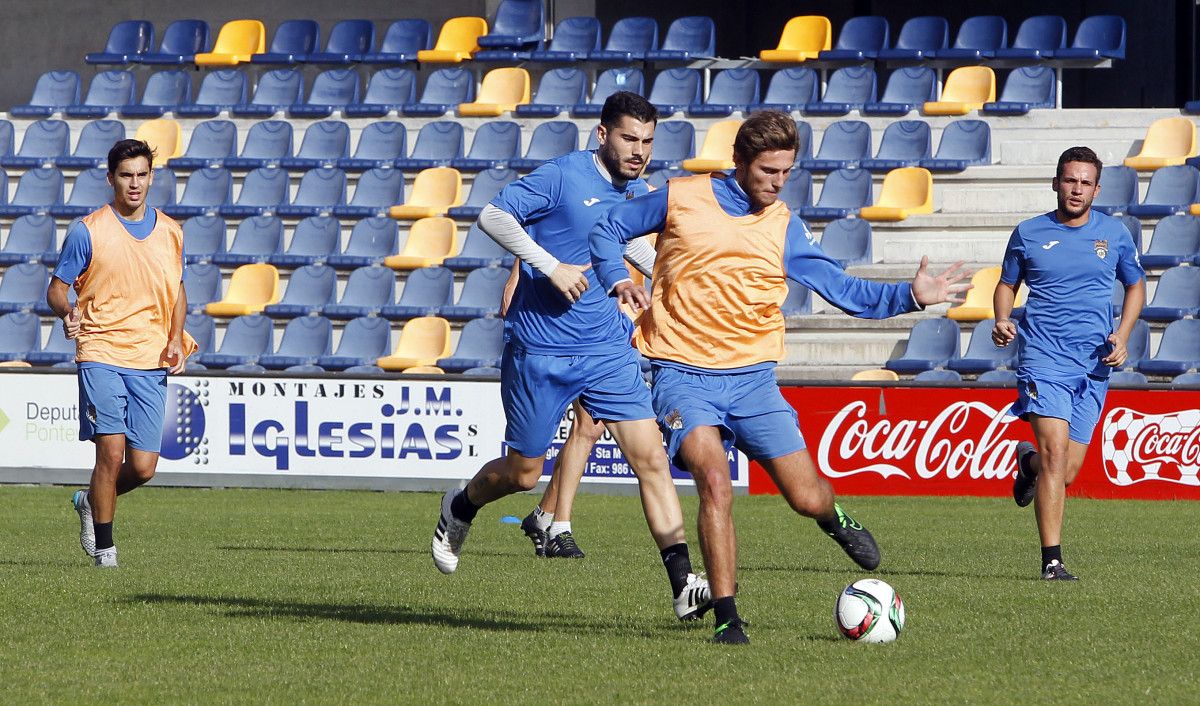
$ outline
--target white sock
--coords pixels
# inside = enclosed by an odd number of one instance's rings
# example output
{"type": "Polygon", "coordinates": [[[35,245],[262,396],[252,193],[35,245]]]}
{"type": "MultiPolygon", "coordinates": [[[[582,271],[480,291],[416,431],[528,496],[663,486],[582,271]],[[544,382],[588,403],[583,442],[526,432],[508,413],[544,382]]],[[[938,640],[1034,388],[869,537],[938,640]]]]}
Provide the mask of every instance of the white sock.
{"type": "Polygon", "coordinates": [[[564,522],[556,521],[550,524],[548,533],[550,538],[556,537],[556,536],[565,532],[571,532],[571,521],[566,521],[564,522]]]}
{"type": "Polygon", "coordinates": [[[533,517],[536,527],[543,532],[547,530],[552,525],[554,514],[544,512],[538,505],[533,512],[533,517]]]}

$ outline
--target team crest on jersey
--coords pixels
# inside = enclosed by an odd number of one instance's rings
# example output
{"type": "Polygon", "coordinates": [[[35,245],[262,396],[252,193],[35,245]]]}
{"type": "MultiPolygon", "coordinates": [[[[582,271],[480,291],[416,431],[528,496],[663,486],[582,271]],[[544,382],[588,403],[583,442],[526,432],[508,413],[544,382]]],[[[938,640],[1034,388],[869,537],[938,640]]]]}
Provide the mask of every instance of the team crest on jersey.
{"type": "Polygon", "coordinates": [[[679,410],[675,409],[664,417],[663,422],[664,426],[672,430],[681,430],[683,427],[683,421],[682,416],[679,410]]]}
{"type": "Polygon", "coordinates": [[[1094,242],[1094,249],[1097,256],[1102,259],[1106,259],[1108,252],[1108,240],[1098,240],[1094,242]]]}

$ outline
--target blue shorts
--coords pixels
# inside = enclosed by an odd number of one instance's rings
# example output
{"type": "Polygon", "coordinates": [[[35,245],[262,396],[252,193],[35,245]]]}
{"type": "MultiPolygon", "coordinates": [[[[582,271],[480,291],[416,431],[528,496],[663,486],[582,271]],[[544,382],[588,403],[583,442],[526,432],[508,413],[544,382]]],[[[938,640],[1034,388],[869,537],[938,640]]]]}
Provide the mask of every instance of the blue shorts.
{"type": "Polygon", "coordinates": [[[1009,413],[1027,421],[1029,413],[1069,421],[1069,439],[1082,444],[1090,443],[1104,405],[1108,384],[1108,378],[1101,378],[1081,372],[1075,375],[1048,371],[1018,371],[1018,399],[1009,413]]]}
{"type": "Polygon", "coordinates": [[[726,374],[704,374],[655,365],[653,371],[652,395],[655,413],[667,443],[669,459],[682,468],[678,454],[683,440],[694,428],[711,425],[720,429],[726,450],[735,446],[754,461],[781,457],[805,449],[806,445],[798,425],[798,417],[794,409],[781,394],[772,369],[726,374]]]}
{"type": "Polygon", "coordinates": [[[507,421],[505,441],[509,448],[529,458],[545,455],[566,409],[577,397],[585,410],[597,421],[627,421],[654,418],[649,389],[640,371],[639,354],[631,346],[616,354],[568,356],[536,354],[509,343],[504,349],[501,374],[501,397],[507,421]]]}
{"type": "Polygon", "coordinates": [[[129,447],[158,454],[161,446],[167,385],[166,371],[134,371],[126,373],[112,367],[98,367],[86,366],[78,369],[80,439],[86,441],[103,434],[124,434],[129,447]]]}

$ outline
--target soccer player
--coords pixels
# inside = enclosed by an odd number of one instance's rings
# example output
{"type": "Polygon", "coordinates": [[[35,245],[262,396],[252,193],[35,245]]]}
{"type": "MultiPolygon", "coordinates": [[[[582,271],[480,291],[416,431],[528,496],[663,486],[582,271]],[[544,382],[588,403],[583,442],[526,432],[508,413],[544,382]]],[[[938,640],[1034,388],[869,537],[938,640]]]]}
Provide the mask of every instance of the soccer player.
{"type": "Polygon", "coordinates": [[[179,374],[197,344],[183,331],[187,308],[182,282],[182,229],[175,221],[144,203],[152,181],[153,152],[145,142],[129,139],[118,141],[108,153],[108,180],[113,188],[114,202],[91,213],[70,229],[47,293],[47,302],[63,323],[66,336],[77,343],[80,439],[95,442],[95,462],[89,489],[75,491],[71,501],[81,521],[80,542],[97,567],[117,567],[117,554],[112,535],[117,496],[132,491],[154,477],[163,429],[167,373],[179,374]],[[67,292],[72,284],[78,295],[77,303],[70,305],[67,292]]]}
{"type": "MultiPolygon", "coordinates": [[[[506,417],[507,454],[484,465],[464,489],[446,492],[431,546],[434,563],[444,573],[455,572],[469,527],[480,507],[511,494],[535,487],[553,435],[567,406],[577,398],[593,418],[604,422],[638,478],[643,510],[670,579],[676,615],[681,619],[698,618],[711,604],[706,580],[692,572],[680,507],[635,348],[630,345],[633,324],[596,285],[589,260],[588,233],[598,217],[614,204],[648,191],[640,176],[649,158],[657,116],[653,105],[631,92],[616,92],[605,101],[598,130],[599,148],[594,151],[578,151],[550,161],[507,187],[481,212],[480,227],[523,261],[520,281],[508,313],[509,336],[502,362],[501,395],[506,417]]],[[[636,262],[649,263],[654,250],[633,248],[626,254],[636,262]]]]}
{"type": "Polygon", "coordinates": [[[736,541],[732,513],[732,486],[726,459],[732,445],[763,465],[795,512],[810,517],[862,567],[873,570],[881,559],[873,536],[836,503],[830,484],[819,476],[799,432],[796,413],[781,395],[773,371],[784,352],[785,323],[779,307],[786,297],[788,277],[809,287],[850,314],[868,318],[889,317],[943,301],[959,301],[968,284],[954,284],[967,276],[955,266],[936,278],[926,273],[927,257],[911,283],[885,285],[848,276],[837,261],[822,253],[805,224],[777,197],[792,169],[798,145],[794,119],[779,111],[755,112],[741,126],[734,141],[734,172],[671,179],[667,187],[614,207],[596,225],[590,236],[594,267],[601,285],[624,303],[647,310],[638,321],[634,342],[653,364],[653,404],[673,461],[693,475],[700,496],[699,533],[716,615],[714,642],[736,644],[749,642],[735,604],[736,541]],[[631,281],[621,256],[628,242],[658,231],[652,296],[631,281]]]}
{"type": "Polygon", "coordinates": [[[1013,487],[1014,501],[1023,508],[1033,501],[1041,543],[1041,578],[1047,580],[1076,580],[1062,562],[1061,537],[1066,488],[1078,474],[1104,404],[1110,371],[1125,364],[1128,354],[1126,344],[1145,302],[1144,274],[1132,236],[1120,221],[1090,209],[1098,190],[1102,163],[1088,147],[1073,147],[1060,154],[1052,187],[1058,197],[1056,210],[1021,222],[1012,232],[1003,259],[1001,275],[993,294],[995,322],[991,338],[998,347],[1018,341],[1018,398],[1010,413],[1030,423],[1038,446],[1023,441],[1017,446],[1018,468],[1013,487]],[[1114,331],[1111,292],[1117,279],[1126,291],[1119,325],[1114,331]],[[1022,280],[1030,288],[1020,324],[1011,321],[1015,295],[1022,280]]]}

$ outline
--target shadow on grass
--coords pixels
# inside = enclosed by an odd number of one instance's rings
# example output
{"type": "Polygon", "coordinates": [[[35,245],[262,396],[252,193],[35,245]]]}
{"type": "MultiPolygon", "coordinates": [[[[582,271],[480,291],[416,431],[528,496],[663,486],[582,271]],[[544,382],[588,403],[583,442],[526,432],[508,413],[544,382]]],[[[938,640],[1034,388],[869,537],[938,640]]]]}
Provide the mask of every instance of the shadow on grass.
{"type": "MultiPolygon", "coordinates": [[[[991,579],[998,580],[1026,581],[1030,578],[1027,574],[1013,573],[994,573],[959,571],[946,571],[935,569],[892,569],[884,567],[870,573],[882,576],[905,576],[947,578],[991,579]]],[[[846,568],[837,569],[826,567],[804,566],[799,565],[789,566],[765,564],[757,565],[750,564],[739,567],[740,571],[748,573],[764,572],[837,574],[841,575],[856,569],[848,564],[846,568]]]]}
{"type": "MultiPolygon", "coordinates": [[[[428,547],[418,548],[382,548],[346,547],[283,546],[238,545],[221,545],[216,548],[223,551],[254,551],[274,553],[278,552],[321,553],[343,553],[398,554],[428,555],[430,551],[428,547]]],[[[473,549],[471,553],[489,556],[516,557],[533,556],[528,552],[476,551],[473,549]]]]}

